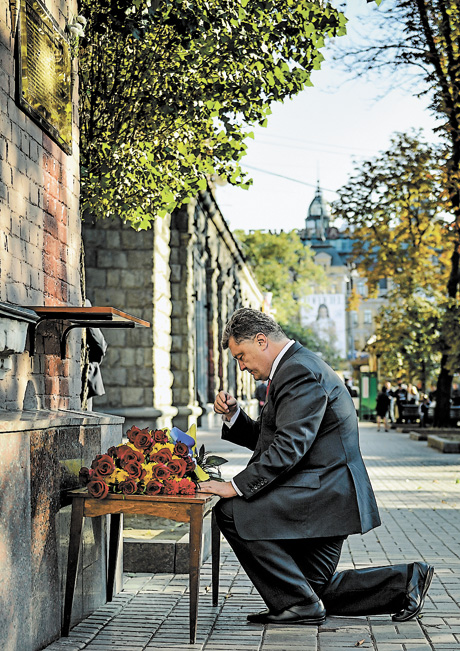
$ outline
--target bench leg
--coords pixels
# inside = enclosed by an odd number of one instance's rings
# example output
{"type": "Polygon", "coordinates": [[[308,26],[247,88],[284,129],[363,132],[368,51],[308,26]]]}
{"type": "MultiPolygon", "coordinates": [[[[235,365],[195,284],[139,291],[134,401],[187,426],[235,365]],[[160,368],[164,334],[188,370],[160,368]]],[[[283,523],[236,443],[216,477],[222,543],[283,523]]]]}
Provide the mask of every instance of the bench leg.
{"type": "Polygon", "coordinates": [[[221,534],[217,524],[215,513],[213,508],[211,518],[211,537],[212,559],[212,602],[213,606],[218,606],[219,585],[220,563],[220,538],[221,534]]]}
{"type": "Polygon", "coordinates": [[[189,569],[190,603],[190,643],[194,644],[196,640],[197,619],[198,611],[199,585],[202,538],[203,520],[203,514],[201,505],[191,506],[190,525],[189,548],[189,569]]]}
{"type": "Polygon", "coordinates": [[[115,578],[120,536],[121,524],[121,514],[117,513],[118,514],[111,514],[110,519],[109,547],[108,552],[107,590],[106,595],[107,602],[111,602],[113,598],[113,593],[115,578]]]}
{"type": "Polygon", "coordinates": [[[80,548],[84,508],[84,499],[73,499],[72,506],[69,546],[64,607],[63,622],[61,632],[61,637],[66,637],[69,635],[72,607],[76,583],[80,548]]]}

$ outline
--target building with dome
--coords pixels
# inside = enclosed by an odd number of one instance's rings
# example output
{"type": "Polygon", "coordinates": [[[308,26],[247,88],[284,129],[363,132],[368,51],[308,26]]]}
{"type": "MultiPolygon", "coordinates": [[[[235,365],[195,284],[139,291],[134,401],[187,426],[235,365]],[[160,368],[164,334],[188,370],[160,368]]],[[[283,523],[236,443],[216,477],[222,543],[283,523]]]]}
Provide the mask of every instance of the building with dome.
{"type": "Polygon", "coordinates": [[[299,231],[302,242],[314,252],[315,263],[323,267],[326,277],[326,282],[320,286],[311,286],[311,293],[302,299],[301,318],[302,325],[310,327],[322,338],[328,341],[337,351],[344,360],[348,360],[351,366],[358,367],[367,360],[366,344],[374,332],[375,317],[385,300],[387,288],[385,279],[381,281],[377,298],[368,297],[366,278],[359,275],[351,261],[351,255],[353,247],[353,235],[348,228],[339,228],[332,224],[330,208],[324,198],[318,181],[315,195],[309,206],[305,222],[305,228],[299,231]],[[360,300],[349,303],[352,296],[360,300]]]}

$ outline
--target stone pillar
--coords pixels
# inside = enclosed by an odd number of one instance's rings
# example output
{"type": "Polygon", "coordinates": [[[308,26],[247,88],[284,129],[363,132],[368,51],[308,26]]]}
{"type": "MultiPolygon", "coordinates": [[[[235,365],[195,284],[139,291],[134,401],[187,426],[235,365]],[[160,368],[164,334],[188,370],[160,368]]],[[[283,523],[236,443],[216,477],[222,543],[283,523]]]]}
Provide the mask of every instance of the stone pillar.
{"type": "Polygon", "coordinates": [[[195,338],[193,268],[194,270],[193,249],[196,238],[193,229],[193,217],[195,204],[191,203],[185,208],[174,213],[171,218],[171,230],[170,253],[172,310],[171,317],[172,346],[171,351],[171,368],[173,375],[172,393],[173,397],[173,406],[177,408],[177,414],[173,421],[174,425],[185,431],[201,415],[202,410],[198,405],[195,395],[194,371],[195,365],[195,338]]]}
{"type": "MultiPolygon", "coordinates": [[[[162,219],[157,219],[154,224],[153,275],[154,280],[153,291],[153,315],[152,319],[153,341],[153,348],[150,352],[153,358],[153,407],[161,413],[156,422],[157,427],[171,427],[173,417],[177,415],[177,410],[172,404],[172,386],[174,377],[171,368],[171,349],[172,345],[171,324],[172,305],[171,300],[171,285],[170,281],[171,269],[169,264],[170,254],[170,215],[162,219]]],[[[145,354],[149,354],[146,349],[145,354]]]]}

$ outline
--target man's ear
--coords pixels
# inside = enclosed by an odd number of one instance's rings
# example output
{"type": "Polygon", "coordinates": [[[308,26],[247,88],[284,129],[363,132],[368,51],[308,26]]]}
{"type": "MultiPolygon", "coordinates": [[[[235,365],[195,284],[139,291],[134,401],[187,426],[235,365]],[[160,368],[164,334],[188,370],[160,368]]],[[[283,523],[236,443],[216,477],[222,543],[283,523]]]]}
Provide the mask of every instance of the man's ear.
{"type": "Polygon", "coordinates": [[[262,350],[265,350],[268,344],[267,336],[263,333],[258,333],[256,336],[256,341],[258,345],[259,346],[260,346],[262,350]]]}

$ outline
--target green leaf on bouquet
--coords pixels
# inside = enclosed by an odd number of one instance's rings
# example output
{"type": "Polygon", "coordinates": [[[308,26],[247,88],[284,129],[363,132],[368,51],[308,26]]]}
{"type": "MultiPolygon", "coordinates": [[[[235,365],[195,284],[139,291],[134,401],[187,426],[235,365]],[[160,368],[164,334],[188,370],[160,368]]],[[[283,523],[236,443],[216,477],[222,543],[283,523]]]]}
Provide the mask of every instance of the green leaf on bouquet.
{"type": "Polygon", "coordinates": [[[211,455],[206,458],[205,465],[209,467],[219,466],[223,464],[228,462],[228,460],[223,458],[216,455],[211,455]]]}

